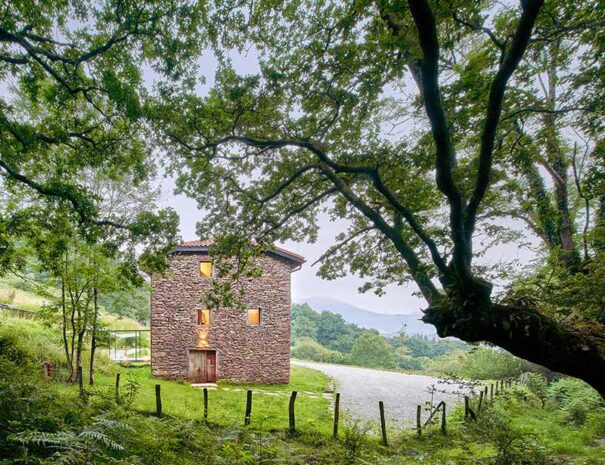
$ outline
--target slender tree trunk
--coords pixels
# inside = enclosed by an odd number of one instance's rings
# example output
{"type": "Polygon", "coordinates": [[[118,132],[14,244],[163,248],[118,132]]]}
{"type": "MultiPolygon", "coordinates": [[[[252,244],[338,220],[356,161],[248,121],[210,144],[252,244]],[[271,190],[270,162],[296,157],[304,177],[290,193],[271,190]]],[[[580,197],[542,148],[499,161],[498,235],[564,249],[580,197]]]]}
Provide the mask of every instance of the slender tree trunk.
{"type": "Polygon", "coordinates": [[[92,325],[91,332],[91,351],[90,356],[89,379],[89,384],[92,385],[94,384],[94,367],[95,355],[97,344],[97,328],[99,307],[98,306],[98,290],[96,286],[93,289],[93,300],[94,312],[92,325]]]}
{"type": "Polygon", "coordinates": [[[62,332],[64,348],[69,372],[67,381],[70,382],[74,375],[74,370],[73,359],[70,353],[70,349],[67,334],[67,326],[68,322],[67,317],[66,300],[65,287],[65,283],[62,278],[61,287],[61,297],[62,319],[62,332]]]}
{"type": "Polygon", "coordinates": [[[601,252],[605,252],[605,193],[599,200],[599,204],[595,221],[595,226],[593,236],[593,245],[597,250],[601,252]]]}
{"type": "MultiPolygon", "coordinates": [[[[557,126],[557,115],[550,113],[545,113],[543,119],[547,156],[555,191],[555,201],[558,217],[558,229],[561,247],[560,257],[564,265],[569,268],[575,267],[579,262],[579,254],[574,241],[574,234],[575,230],[569,207],[569,186],[568,177],[569,164],[565,157],[559,136],[559,130],[557,126]]],[[[552,111],[556,110],[558,77],[559,43],[553,40],[549,48],[549,66],[547,70],[548,81],[547,107],[552,111]]]]}

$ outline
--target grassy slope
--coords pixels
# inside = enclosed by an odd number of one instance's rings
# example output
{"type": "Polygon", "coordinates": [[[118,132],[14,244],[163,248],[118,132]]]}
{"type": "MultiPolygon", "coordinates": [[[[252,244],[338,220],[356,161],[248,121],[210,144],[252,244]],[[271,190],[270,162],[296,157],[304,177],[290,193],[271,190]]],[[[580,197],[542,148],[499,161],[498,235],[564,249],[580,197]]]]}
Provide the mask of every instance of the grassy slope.
{"type": "MultiPolygon", "coordinates": [[[[0,303],[10,304],[17,308],[30,311],[37,311],[41,307],[48,303],[46,299],[29,290],[18,287],[24,283],[20,278],[13,276],[4,276],[0,278],[0,303]]],[[[118,316],[101,311],[101,319],[105,327],[109,329],[124,329],[129,330],[146,328],[138,322],[130,318],[118,316]]]]}
{"type": "Polygon", "coordinates": [[[0,303],[10,304],[18,308],[25,310],[36,311],[41,306],[45,304],[45,299],[32,292],[16,287],[19,285],[20,279],[16,277],[5,276],[0,279],[0,303]]]}

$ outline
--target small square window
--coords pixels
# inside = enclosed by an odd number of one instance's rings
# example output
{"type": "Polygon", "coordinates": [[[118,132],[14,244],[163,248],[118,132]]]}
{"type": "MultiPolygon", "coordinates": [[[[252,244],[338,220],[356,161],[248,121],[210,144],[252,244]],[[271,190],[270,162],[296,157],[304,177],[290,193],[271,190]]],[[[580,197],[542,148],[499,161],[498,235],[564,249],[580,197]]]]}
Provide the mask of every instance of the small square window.
{"type": "Polygon", "coordinates": [[[261,310],[258,308],[247,309],[247,324],[252,325],[260,325],[261,319],[261,310]]]}
{"type": "Polygon", "coordinates": [[[212,276],[213,269],[213,265],[211,261],[202,261],[199,266],[200,276],[200,277],[205,278],[211,278],[212,276]]]}
{"type": "Polygon", "coordinates": [[[198,320],[197,324],[200,325],[209,325],[210,323],[210,310],[208,309],[201,309],[199,310],[198,311],[198,320]]]}

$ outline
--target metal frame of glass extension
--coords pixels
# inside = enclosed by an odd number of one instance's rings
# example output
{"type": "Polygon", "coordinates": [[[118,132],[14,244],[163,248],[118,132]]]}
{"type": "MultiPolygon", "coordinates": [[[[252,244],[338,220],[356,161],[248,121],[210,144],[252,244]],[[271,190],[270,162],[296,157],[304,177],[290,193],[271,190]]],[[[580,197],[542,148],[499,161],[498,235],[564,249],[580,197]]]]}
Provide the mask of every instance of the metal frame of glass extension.
{"type": "Polygon", "coordinates": [[[143,356],[143,349],[149,349],[149,347],[143,347],[141,343],[142,341],[141,333],[150,333],[150,329],[146,329],[142,330],[105,330],[109,337],[109,358],[114,361],[143,362],[150,360],[150,356],[143,356]],[[125,360],[118,358],[118,340],[126,340],[126,345],[119,350],[124,350],[127,357],[125,360]],[[128,349],[134,349],[134,358],[128,357],[128,349]],[[129,344],[127,340],[134,338],[134,345],[129,344]]]}

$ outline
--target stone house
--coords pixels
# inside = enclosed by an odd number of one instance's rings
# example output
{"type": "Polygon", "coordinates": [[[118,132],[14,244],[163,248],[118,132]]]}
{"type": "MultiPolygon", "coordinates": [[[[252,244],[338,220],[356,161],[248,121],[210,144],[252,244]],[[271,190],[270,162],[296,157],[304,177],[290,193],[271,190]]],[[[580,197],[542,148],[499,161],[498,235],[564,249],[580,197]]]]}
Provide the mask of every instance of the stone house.
{"type": "Polygon", "coordinates": [[[305,262],[304,257],[280,248],[269,250],[257,259],[264,272],[261,277],[243,279],[239,284],[243,290],[244,308],[205,308],[202,297],[209,289],[215,276],[212,258],[209,254],[210,241],[188,241],[174,248],[168,257],[169,267],[164,274],[151,276],[151,363],[153,375],[164,379],[186,379],[196,384],[224,380],[273,384],[288,384],[290,369],[290,328],[291,272],[296,271],[305,262]]]}

